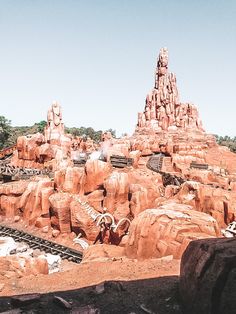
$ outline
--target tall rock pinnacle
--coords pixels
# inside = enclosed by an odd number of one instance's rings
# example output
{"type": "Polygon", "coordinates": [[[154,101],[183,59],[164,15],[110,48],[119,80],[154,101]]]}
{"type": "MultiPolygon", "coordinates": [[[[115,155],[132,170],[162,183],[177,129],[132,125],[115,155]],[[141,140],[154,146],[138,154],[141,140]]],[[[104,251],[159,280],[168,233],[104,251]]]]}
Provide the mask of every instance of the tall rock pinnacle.
{"type": "Polygon", "coordinates": [[[167,48],[161,48],[157,62],[157,66],[155,74],[155,83],[154,87],[147,96],[145,105],[144,112],[138,114],[138,120],[137,129],[151,129],[157,132],[172,130],[172,131],[180,129],[189,129],[203,131],[202,124],[199,118],[197,108],[193,104],[187,103],[180,103],[179,99],[179,95],[176,83],[176,77],[174,73],[168,72],[168,52],[167,48]]]}

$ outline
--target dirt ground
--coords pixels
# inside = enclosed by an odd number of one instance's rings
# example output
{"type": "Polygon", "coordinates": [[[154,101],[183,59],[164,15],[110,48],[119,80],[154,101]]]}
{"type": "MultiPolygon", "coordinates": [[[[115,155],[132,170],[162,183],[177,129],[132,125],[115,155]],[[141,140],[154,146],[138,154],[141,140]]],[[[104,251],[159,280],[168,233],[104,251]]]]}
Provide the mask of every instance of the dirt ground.
{"type": "MultiPolygon", "coordinates": [[[[103,313],[152,313],[163,314],[182,313],[178,293],[178,278],[180,266],[180,260],[167,260],[153,259],[141,261],[133,260],[121,257],[113,260],[86,262],[80,264],[70,263],[66,266],[64,271],[47,275],[28,276],[16,279],[7,279],[0,283],[4,286],[0,292],[0,313],[15,309],[13,313],[78,313],[82,314],[103,313]],[[21,303],[17,304],[13,302],[12,296],[29,294],[40,293],[39,297],[28,304],[21,303]],[[55,300],[55,296],[59,296],[69,302],[70,308],[66,308],[55,300]]],[[[53,239],[47,234],[43,234],[34,228],[24,227],[18,228],[20,229],[51,240],[62,243],[61,239],[53,239]]],[[[73,246],[72,239],[65,239],[63,244],[73,246]]],[[[17,229],[18,223],[7,223],[7,225],[17,229]]]]}
{"type": "Polygon", "coordinates": [[[98,284],[105,281],[115,281],[119,280],[124,281],[131,281],[140,280],[163,277],[164,276],[175,276],[179,274],[179,260],[168,261],[152,260],[139,261],[135,260],[122,259],[116,261],[96,262],[76,264],[69,270],[62,272],[45,275],[29,276],[16,279],[12,279],[6,280],[4,289],[0,292],[0,296],[24,294],[29,293],[44,293],[56,291],[61,291],[77,289],[98,284]]]}
{"type": "Polygon", "coordinates": [[[31,276],[9,281],[1,292],[0,305],[1,311],[5,311],[15,308],[19,308],[25,313],[131,313],[156,313],[160,314],[177,313],[182,313],[178,295],[178,283],[179,261],[167,261],[151,260],[147,261],[125,260],[117,260],[119,261],[82,263],[65,272],[46,275],[31,276]],[[28,305],[21,304],[16,306],[12,303],[12,299],[4,296],[9,296],[29,293],[38,293],[42,294],[39,300],[34,301],[28,305]],[[70,303],[72,309],[66,309],[56,303],[54,297],[58,295],[70,303]]]}

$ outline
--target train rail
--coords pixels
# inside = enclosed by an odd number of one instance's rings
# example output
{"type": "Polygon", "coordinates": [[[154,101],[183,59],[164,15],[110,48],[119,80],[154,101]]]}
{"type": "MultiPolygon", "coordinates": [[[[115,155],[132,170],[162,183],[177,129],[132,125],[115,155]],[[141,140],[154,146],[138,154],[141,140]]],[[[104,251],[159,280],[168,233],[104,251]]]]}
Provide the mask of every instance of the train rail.
{"type": "Polygon", "coordinates": [[[146,164],[147,168],[151,170],[161,174],[162,176],[163,184],[165,188],[168,185],[174,185],[179,186],[185,182],[185,181],[182,177],[169,173],[162,171],[162,168],[164,155],[160,153],[161,154],[154,155],[150,157],[146,164]]]}
{"type": "Polygon", "coordinates": [[[82,256],[83,256],[82,252],[73,249],[44,239],[22,231],[8,227],[0,225],[0,236],[5,237],[11,237],[17,242],[26,242],[29,246],[30,248],[34,249],[38,249],[47,253],[50,253],[54,255],[59,255],[62,259],[66,259],[75,263],[80,263],[82,260],[82,256]]]}

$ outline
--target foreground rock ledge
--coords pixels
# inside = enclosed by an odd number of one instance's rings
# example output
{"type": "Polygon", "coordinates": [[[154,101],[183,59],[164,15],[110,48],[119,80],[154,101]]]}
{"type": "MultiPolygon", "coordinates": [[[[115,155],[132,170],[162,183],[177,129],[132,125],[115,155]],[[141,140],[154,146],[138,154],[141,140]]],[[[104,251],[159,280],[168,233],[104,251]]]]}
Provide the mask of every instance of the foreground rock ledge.
{"type": "Polygon", "coordinates": [[[209,239],[199,240],[191,242],[182,257],[181,263],[180,280],[180,292],[184,307],[184,313],[199,314],[222,314],[235,313],[236,309],[236,239],[209,239]]]}

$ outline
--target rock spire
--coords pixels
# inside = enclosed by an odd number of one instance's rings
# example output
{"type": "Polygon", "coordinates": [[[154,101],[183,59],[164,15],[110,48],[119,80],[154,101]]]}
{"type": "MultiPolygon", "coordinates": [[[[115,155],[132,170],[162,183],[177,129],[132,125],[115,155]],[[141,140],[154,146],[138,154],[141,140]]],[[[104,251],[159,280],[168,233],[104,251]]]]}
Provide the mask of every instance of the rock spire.
{"type": "Polygon", "coordinates": [[[155,73],[155,83],[154,87],[147,96],[145,105],[144,112],[138,114],[138,120],[137,129],[151,129],[157,132],[183,129],[189,129],[203,131],[201,120],[199,119],[198,110],[193,104],[187,103],[181,103],[179,99],[179,94],[176,83],[176,77],[174,73],[168,71],[168,52],[167,48],[161,48],[157,62],[157,67],[155,73]]]}

